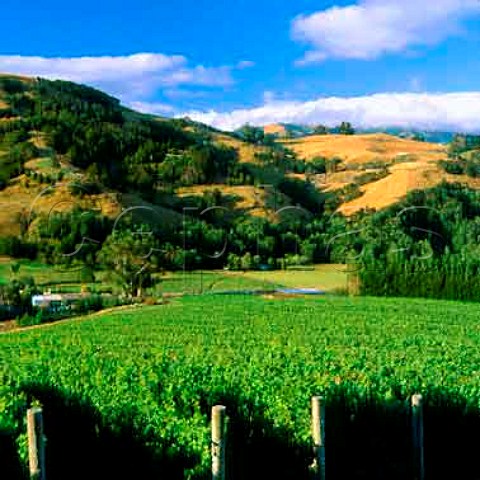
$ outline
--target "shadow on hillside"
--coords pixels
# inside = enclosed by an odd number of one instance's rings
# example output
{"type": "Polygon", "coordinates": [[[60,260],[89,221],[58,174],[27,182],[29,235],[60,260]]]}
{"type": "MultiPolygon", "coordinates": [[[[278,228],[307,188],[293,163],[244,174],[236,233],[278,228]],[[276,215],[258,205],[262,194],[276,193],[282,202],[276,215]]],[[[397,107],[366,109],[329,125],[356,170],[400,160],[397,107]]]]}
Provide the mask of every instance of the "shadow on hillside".
{"type": "Polygon", "coordinates": [[[0,478],[4,478],[10,480],[23,480],[25,477],[25,473],[22,468],[18,454],[15,439],[16,435],[12,432],[0,428],[0,478]]]}
{"type": "MultiPolygon", "coordinates": [[[[347,391],[339,387],[326,404],[326,466],[328,479],[402,480],[414,478],[413,471],[411,433],[411,417],[408,401],[387,402],[365,397],[352,401],[347,391]]],[[[274,426],[271,421],[265,421],[265,406],[254,405],[234,395],[219,395],[209,402],[204,401],[204,413],[209,415],[212,403],[225,405],[229,416],[227,458],[228,480],[257,480],[269,478],[280,480],[299,480],[312,478],[308,467],[313,460],[311,443],[294,441],[291,432],[274,426]]],[[[427,480],[459,478],[472,480],[480,478],[480,471],[478,467],[476,436],[480,430],[480,416],[478,412],[467,408],[464,399],[439,395],[427,401],[424,412],[425,471],[427,480]]],[[[308,399],[305,411],[309,414],[308,399]]]]}
{"type": "Polygon", "coordinates": [[[265,419],[266,406],[257,405],[234,394],[214,396],[214,401],[207,400],[209,396],[206,392],[201,403],[204,414],[210,417],[212,404],[221,404],[226,406],[228,419],[226,443],[227,452],[226,457],[227,480],[263,480],[267,479],[284,480],[309,480],[308,464],[309,448],[295,441],[291,432],[284,428],[274,426],[273,422],[265,419]]]}
{"type": "Polygon", "coordinates": [[[74,397],[65,395],[54,388],[34,385],[28,385],[23,389],[29,397],[29,402],[33,399],[39,400],[43,405],[45,432],[47,439],[46,451],[48,480],[103,480],[107,479],[124,480],[143,480],[160,479],[179,480],[184,478],[184,470],[198,464],[199,459],[180,454],[172,453],[170,449],[172,442],[164,441],[157,436],[139,432],[134,426],[128,412],[124,412],[122,424],[116,423],[115,431],[103,424],[100,414],[94,407],[74,397]],[[153,440],[157,448],[146,447],[153,440]]]}
{"type": "MultiPolygon", "coordinates": [[[[326,459],[329,478],[340,479],[344,478],[355,479],[402,480],[415,478],[413,472],[411,412],[408,400],[392,402],[380,401],[370,397],[359,398],[352,402],[347,392],[339,388],[326,404],[326,459]]],[[[477,457],[478,443],[475,439],[480,428],[480,416],[478,411],[467,407],[467,402],[462,398],[445,395],[438,391],[434,396],[432,392],[425,397],[424,414],[424,443],[425,475],[427,480],[438,480],[456,478],[464,480],[480,479],[477,457]]]]}
{"type": "MultiPolygon", "coordinates": [[[[185,470],[200,465],[201,460],[181,453],[170,453],[174,440],[161,439],[158,431],[150,434],[136,430],[129,412],[124,412],[122,424],[114,431],[103,424],[97,409],[79,399],[66,396],[54,388],[30,385],[24,388],[30,400],[38,398],[44,405],[45,432],[47,437],[47,467],[49,480],[81,480],[129,479],[148,480],[158,478],[173,480],[185,479],[185,470]]],[[[326,466],[328,479],[402,480],[414,478],[412,468],[411,421],[408,401],[387,402],[353,394],[351,388],[340,386],[329,393],[326,408],[326,466]]],[[[215,403],[227,406],[228,423],[227,444],[227,480],[311,480],[309,466],[313,460],[311,442],[295,440],[291,430],[276,426],[266,416],[267,407],[254,402],[245,395],[233,391],[227,394],[218,392],[202,392],[199,397],[206,422],[210,420],[211,408],[215,403]]],[[[459,478],[463,480],[480,479],[477,457],[480,416],[476,410],[468,408],[465,399],[437,393],[425,397],[424,421],[425,439],[425,468],[427,480],[459,478]]],[[[11,469],[5,478],[19,480],[21,467],[10,460],[17,457],[13,437],[0,432],[0,457],[11,469]]],[[[177,410],[187,415],[192,405],[181,405],[182,399],[178,398],[177,410]]],[[[192,478],[204,480],[211,478],[209,472],[204,471],[192,478]]],[[[305,402],[305,415],[309,415],[309,398],[305,402]]]]}

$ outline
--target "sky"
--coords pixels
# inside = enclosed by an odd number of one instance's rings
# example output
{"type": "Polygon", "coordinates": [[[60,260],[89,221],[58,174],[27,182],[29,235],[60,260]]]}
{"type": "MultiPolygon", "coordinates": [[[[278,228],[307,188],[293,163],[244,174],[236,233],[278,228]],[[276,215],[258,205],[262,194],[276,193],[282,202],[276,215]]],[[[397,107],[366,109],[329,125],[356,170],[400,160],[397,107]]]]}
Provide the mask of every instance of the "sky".
{"type": "Polygon", "coordinates": [[[97,87],[121,99],[123,104],[141,111],[168,116],[187,116],[225,130],[232,130],[246,123],[261,125],[278,122],[336,125],[345,119],[360,128],[395,126],[436,130],[480,131],[480,0],[269,0],[231,0],[218,2],[203,0],[149,1],[85,0],[81,2],[17,0],[2,0],[2,36],[0,44],[0,72],[64,79],[97,87]]]}

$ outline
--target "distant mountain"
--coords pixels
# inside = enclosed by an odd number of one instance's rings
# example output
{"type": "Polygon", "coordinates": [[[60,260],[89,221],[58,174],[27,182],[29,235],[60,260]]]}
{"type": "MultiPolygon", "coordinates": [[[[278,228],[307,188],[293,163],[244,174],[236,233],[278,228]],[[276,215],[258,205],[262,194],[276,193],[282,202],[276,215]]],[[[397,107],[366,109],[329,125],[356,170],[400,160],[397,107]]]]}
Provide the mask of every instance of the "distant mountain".
{"type": "Polygon", "coordinates": [[[313,132],[313,128],[309,126],[303,125],[292,124],[282,123],[273,124],[267,125],[263,127],[265,134],[269,134],[274,135],[280,138],[297,138],[312,134],[313,132]]]}
{"type": "MultiPolygon", "coordinates": [[[[406,129],[398,127],[385,127],[377,128],[356,128],[357,133],[383,133],[409,139],[423,138],[426,142],[446,144],[451,142],[456,132],[433,131],[406,129]]],[[[268,125],[263,127],[266,134],[270,134],[280,138],[299,138],[314,134],[314,126],[310,125],[290,124],[282,123],[268,125]]],[[[329,133],[337,133],[337,128],[328,128],[329,133]]]]}
{"type": "Polygon", "coordinates": [[[433,131],[406,129],[404,129],[397,127],[385,127],[383,128],[358,129],[358,133],[385,133],[405,138],[413,139],[418,136],[423,137],[424,140],[428,142],[446,144],[451,142],[456,132],[433,131]]]}

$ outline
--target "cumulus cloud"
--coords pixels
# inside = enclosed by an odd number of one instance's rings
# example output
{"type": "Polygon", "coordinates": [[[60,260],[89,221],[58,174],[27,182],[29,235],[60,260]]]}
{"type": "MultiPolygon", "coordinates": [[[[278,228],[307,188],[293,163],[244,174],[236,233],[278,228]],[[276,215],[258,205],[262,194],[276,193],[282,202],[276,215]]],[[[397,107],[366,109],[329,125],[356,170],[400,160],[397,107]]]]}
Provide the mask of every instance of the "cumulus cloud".
{"type": "Polygon", "coordinates": [[[299,65],[317,62],[330,58],[342,58],[366,60],[374,59],[386,54],[394,54],[404,52],[410,48],[433,45],[451,36],[461,34],[463,21],[470,16],[480,14],[480,2],[476,0],[441,0],[429,1],[405,0],[362,0],[357,3],[342,7],[336,6],[307,15],[300,15],[292,21],[292,35],[295,40],[303,42],[310,46],[303,58],[297,61],[299,65]]]}
{"type": "Polygon", "coordinates": [[[0,55],[0,71],[30,76],[38,76],[51,79],[63,79],[81,83],[85,83],[102,88],[130,103],[142,97],[148,97],[163,88],[172,88],[181,86],[224,87],[234,84],[232,72],[235,68],[247,68],[242,63],[234,67],[229,66],[209,67],[198,65],[191,66],[187,58],[181,55],[166,55],[159,53],[138,53],[125,56],[102,56],[94,57],[90,56],[67,58],[52,58],[36,56],[0,55]]]}
{"type": "Polygon", "coordinates": [[[458,93],[383,93],[366,96],[352,97],[328,97],[305,102],[268,101],[262,106],[251,109],[240,109],[224,113],[215,111],[201,112],[197,111],[187,112],[182,115],[224,130],[233,130],[247,123],[258,125],[266,125],[272,123],[323,124],[332,127],[343,121],[349,121],[359,128],[377,128],[389,126],[435,130],[446,130],[471,132],[480,131],[480,92],[462,92],[458,93]]]}

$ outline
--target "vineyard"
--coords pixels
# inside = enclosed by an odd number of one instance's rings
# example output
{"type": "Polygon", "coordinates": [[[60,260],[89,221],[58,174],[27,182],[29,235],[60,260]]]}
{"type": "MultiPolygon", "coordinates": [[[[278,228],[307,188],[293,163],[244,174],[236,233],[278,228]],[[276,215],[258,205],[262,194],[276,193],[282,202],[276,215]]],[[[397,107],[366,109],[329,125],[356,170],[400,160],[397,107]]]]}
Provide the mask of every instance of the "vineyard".
{"type": "Polygon", "coordinates": [[[311,298],[289,298],[207,295],[177,299],[165,305],[110,313],[0,336],[0,477],[15,480],[26,479],[27,443],[25,432],[25,411],[32,403],[44,405],[48,479],[209,479],[210,457],[210,410],[214,404],[226,405],[228,413],[227,480],[308,479],[311,461],[310,398],[317,393],[326,396],[326,460],[329,479],[409,479],[409,396],[421,391],[425,402],[425,466],[427,478],[479,479],[476,438],[480,425],[480,374],[480,305],[444,301],[331,297],[311,298]]]}

